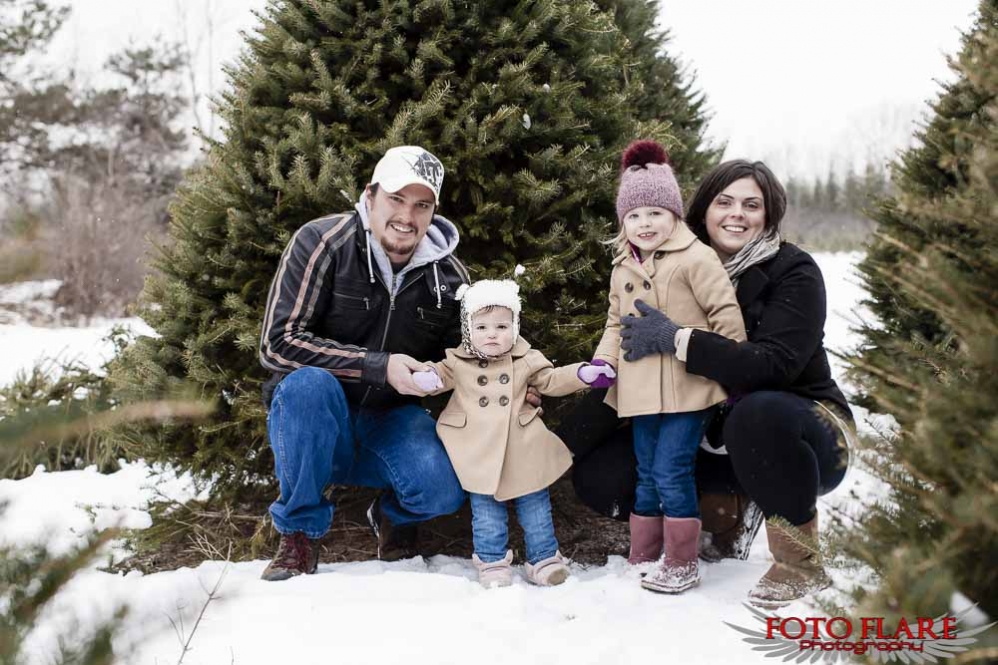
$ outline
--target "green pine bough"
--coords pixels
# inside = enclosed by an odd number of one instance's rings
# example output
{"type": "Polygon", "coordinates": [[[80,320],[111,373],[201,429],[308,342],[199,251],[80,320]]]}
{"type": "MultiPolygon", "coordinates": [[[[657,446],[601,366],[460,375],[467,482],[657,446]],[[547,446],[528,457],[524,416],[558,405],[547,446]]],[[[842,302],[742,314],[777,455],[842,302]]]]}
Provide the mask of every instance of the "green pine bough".
{"type": "MultiPolygon", "coordinates": [[[[950,63],[957,76],[933,103],[933,114],[918,133],[919,145],[902,154],[893,169],[895,195],[881,201],[876,211],[877,233],[860,268],[869,296],[867,304],[880,323],[862,328],[862,344],[851,358],[851,378],[867,407],[896,417],[897,433],[869,438],[861,455],[889,490],[887,498],[860,511],[859,528],[845,532],[841,543],[847,553],[879,574],[876,587],[856,592],[857,616],[936,616],[949,611],[955,595],[967,597],[994,619],[998,614],[998,578],[994,565],[998,552],[998,494],[995,490],[995,469],[998,462],[998,264],[994,251],[998,243],[998,68],[998,0],[983,0],[974,27],[964,35],[962,50],[950,63]]],[[[981,663],[998,653],[998,638],[992,630],[960,660],[981,663]]]]}

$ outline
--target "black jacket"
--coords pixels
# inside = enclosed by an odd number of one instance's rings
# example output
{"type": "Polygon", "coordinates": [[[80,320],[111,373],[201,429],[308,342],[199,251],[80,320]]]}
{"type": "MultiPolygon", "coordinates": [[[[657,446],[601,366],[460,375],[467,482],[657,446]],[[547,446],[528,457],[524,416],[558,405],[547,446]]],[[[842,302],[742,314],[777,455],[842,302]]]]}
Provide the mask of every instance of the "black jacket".
{"type": "Polygon", "coordinates": [[[385,380],[389,353],[401,353],[426,361],[442,360],[445,349],[457,346],[461,340],[459,303],[454,296],[460,284],[469,282],[466,268],[450,253],[457,242],[456,228],[441,217],[434,217],[436,239],[445,238],[429,257],[417,251],[397,285],[389,284],[369,253],[368,238],[359,214],[355,212],[315,219],[298,230],[285,250],[269,292],[261,336],[260,363],[274,374],[264,385],[264,400],[268,407],[274,388],[285,375],[302,366],[325,368],[342,382],[348,402],[356,406],[387,407],[419,400],[398,394],[385,380]]]}
{"type": "Polygon", "coordinates": [[[708,331],[694,330],[687,347],[686,371],[720,382],[733,397],[761,390],[786,391],[836,407],[844,418],[853,419],[846,399],[833,379],[823,342],[826,313],[826,293],[820,269],[809,254],[792,244],[784,243],[774,258],[749,269],[740,277],[736,293],[746,326],[748,342],[739,343],[708,331]]]}

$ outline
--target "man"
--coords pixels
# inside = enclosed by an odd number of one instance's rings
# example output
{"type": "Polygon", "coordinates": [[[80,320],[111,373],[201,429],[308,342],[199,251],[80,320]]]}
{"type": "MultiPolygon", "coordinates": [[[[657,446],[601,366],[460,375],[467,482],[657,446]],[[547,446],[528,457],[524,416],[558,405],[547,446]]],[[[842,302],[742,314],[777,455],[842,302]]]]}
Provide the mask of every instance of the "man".
{"type": "Polygon", "coordinates": [[[330,483],[386,489],[368,511],[382,560],[415,555],[415,523],[458,510],[466,497],[435,431],[435,420],[418,404],[422,393],[412,380],[412,371],[425,368],[420,361],[442,359],[446,348],[457,346],[461,339],[457,288],[469,280],[467,271],[452,253],[459,242],[456,226],[436,213],[444,172],[441,162],[422,147],[405,146],[389,149],[379,162],[354,212],[325,217],[307,223],[295,233],[283,255],[269,293],[260,346],[261,364],[275,374],[265,387],[265,399],[269,404],[268,431],[281,493],[269,510],[281,539],[278,552],[261,577],[266,580],[281,580],[317,570],[318,541],[330,528],[334,507],[322,494],[330,483]]]}

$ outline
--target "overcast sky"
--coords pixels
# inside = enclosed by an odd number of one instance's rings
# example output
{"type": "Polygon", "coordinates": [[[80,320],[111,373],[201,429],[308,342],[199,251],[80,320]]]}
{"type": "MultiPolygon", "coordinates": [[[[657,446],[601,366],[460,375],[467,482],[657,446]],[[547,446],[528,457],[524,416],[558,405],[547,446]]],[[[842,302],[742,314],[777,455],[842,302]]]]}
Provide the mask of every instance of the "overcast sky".
{"type": "MultiPolygon", "coordinates": [[[[669,51],[686,65],[707,97],[712,116],[709,135],[715,141],[727,141],[727,155],[765,159],[782,174],[823,174],[832,158],[842,170],[848,161],[881,160],[903,146],[912,132],[911,120],[924,112],[924,104],[940,90],[935,80],[949,78],[944,55],[958,52],[960,32],[970,27],[978,0],[661,0],[661,22],[674,36],[669,51]]],[[[187,36],[201,63],[199,88],[223,85],[220,63],[233,60],[243,43],[237,32],[256,24],[250,10],[265,6],[265,0],[70,0],[74,15],[50,53],[61,63],[95,71],[107,56],[131,41],[144,43],[158,33],[176,39],[181,33],[181,14],[186,14],[187,36]],[[213,27],[212,52],[209,59],[206,21],[210,17],[213,27]]]]}

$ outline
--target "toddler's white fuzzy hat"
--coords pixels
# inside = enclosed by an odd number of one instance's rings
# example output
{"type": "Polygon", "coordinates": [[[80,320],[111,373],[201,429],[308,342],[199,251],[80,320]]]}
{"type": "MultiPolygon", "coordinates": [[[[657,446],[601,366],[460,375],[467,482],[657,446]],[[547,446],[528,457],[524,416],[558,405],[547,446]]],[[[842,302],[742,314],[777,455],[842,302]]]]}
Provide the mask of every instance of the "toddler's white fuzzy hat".
{"type": "Polygon", "coordinates": [[[513,334],[514,342],[519,334],[519,323],[521,308],[521,301],[519,295],[519,286],[514,280],[479,280],[470,286],[462,285],[456,293],[457,298],[461,300],[461,313],[462,329],[465,345],[470,347],[470,339],[471,321],[474,314],[484,308],[490,306],[499,306],[507,308],[512,311],[513,334]]]}

